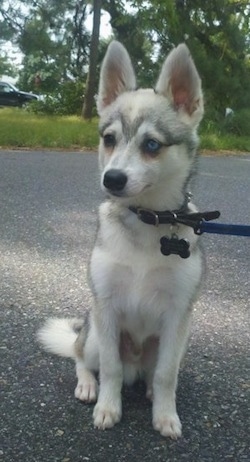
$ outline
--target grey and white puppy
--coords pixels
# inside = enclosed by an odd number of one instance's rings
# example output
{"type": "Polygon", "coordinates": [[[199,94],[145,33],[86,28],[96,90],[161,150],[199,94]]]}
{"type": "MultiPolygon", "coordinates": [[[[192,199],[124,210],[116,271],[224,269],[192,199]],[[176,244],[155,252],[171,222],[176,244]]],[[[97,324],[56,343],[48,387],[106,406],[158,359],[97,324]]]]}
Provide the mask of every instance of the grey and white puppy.
{"type": "MultiPolygon", "coordinates": [[[[175,400],[178,372],[188,339],[192,304],[197,292],[202,272],[202,260],[196,236],[191,228],[183,225],[174,226],[167,224],[152,226],[141,221],[135,211],[139,208],[146,209],[155,216],[157,211],[175,211],[185,206],[188,184],[192,173],[198,141],[196,131],[203,114],[203,100],[200,79],[187,47],[183,44],[172,50],[164,63],[155,89],[136,89],[136,80],[129,55],[121,44],[115,41],[109,45],[101,70],[98,99],[98,110],[100,117],[100,137],[99,156],[101,175],[101,187],[109,197],[99,208],[99,229],[90,264],[90,272],[95,304],[90,316],[88,325],[77,320],[50,319],[40,331],[38,337],[48,351],[75,358],[78,382],[75,392],[76,397],[85,402],[97,401],[94,410],[94,426],[103,429],[109,428],[120,421],[122,415],[121,390],[123,381],[130,384],[140,377],[146,381],[148,398],[152,399],[153,413],[153,427],[164,436],[175,438],[181,436],[181,424],[177,413],[175,400]],[[185,259],[175,254],[166,256],[161,253],[159,241],[163,235],[177,239],[187,239],[190,243],[190,257],[185,259]],[[96,377],[99,370],[99,393],[96,377]],[[82,326],[79,336],[76,328],[82,326]]],[[[197,211],[190,201],[186,207],[187,212],[197,211]]]]}

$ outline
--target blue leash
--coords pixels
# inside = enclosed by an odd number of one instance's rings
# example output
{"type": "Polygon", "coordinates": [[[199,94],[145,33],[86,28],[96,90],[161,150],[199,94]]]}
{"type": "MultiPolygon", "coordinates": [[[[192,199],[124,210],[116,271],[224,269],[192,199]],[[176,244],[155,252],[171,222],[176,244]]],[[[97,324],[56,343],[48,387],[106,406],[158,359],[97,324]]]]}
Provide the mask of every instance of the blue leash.
{"type": "Polygon", "coordinates": [[[250,236],[250,225],[225,224],[219,223],[213,223],[204,221],[203,220],[199,226],[198,233],[199,234],[205,233],[218,234],[226,235],[243,236],[250,236]]]}
{"type": "MultiPolygon", "coordinates": [[[[154,223],[156,227],[160,218],[167,221],[171,220],[171,224],[180,223],[193,228],[195,234],[199,235],[206,233],[240,236],[250,236],[250,225],[237,225],[233,224],[211,223],[211,220],[218,219],[221,213],[217,210],[215,211],[201,212],[188,214],[178,213],[174,213],[170,216],[165,213],[159,218],[157,214],[158,221],[154,223]]],[[[161,253],[166,256],[173,254],[179,255],[180,257],[185,259],[190,256],[190,242],[186,239],[179,239],[177,235],[174,232],[171,237],[164,236],[160,239],[161,249],[161,253]]],[[[152,218],[149,223],[152,224],[152,218]]],[[[148,215],[151,217],[152,213],[148,215]]],[[[142,219],[141,215],[139,218],[142,219]]]]}
{"type": "Polygon", "coordinates": [[[210,222],[220,217],[220,213],[217,209],[216,211],[201,212],[186,215],[182,218],[180,214],[176,217],[176,221],[192,227],[195,233],[199,235],[205,233],[217,234],[226,235],[241,236],[250,237],[250,225],[226,224],[220,223],[216,223],[210,222]]]}

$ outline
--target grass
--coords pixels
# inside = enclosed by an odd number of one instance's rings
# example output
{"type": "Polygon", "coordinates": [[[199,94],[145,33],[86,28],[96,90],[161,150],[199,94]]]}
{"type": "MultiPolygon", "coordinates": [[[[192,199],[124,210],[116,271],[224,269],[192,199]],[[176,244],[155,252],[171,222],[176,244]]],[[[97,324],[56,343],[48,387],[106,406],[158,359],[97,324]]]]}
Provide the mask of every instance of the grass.
{"type": "MultiPolygon", "coordinates": [[[[28,148],[35,149],[42,148],[47,149],[92,150],[96,150],[98,143],[98,119],[96,118],[89,122],[85,121],[79,117],[75,116],[38,116],[21,109],[16,109],[2,108],[0,111],[0,148],[28,148]]],[[[200,134],[201,142],[200,149],[215,151],[239,151],[250,152],[250,136],[239,136],[231,134],[221,133],[219,129],[203,127],[200,134]]]]}
{"type": "Polygon", "coordinates": [[[98,145],[98,122],[97,118],[89,122],[85,121],[79,117],[75,116],[38,116],[21,109],[9,109],[5,108],[0,110],[0,147],[34,148],[67,149],[95,149],[98,145]]]}
{"type": "Polygon", "coordinates": [[[231,134],[209,133],[201,133],[200,138],[201,142],[200,143],[200,150],[221,151],[246,152],[250,152],[250,136],[238,136],[231,134]]]}

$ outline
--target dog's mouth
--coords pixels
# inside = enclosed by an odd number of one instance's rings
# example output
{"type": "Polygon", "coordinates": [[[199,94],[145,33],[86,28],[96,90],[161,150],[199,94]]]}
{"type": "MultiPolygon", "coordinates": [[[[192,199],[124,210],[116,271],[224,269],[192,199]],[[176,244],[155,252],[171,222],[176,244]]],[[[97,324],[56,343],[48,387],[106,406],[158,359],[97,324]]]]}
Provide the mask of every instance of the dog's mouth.
{"type": "Polygon", "coordinates": [[[104,187],[105,188],[103,188],[108,195],[112,197],[121,198],[126,198],[135,197],[140,195],[147,189],[151,187],[151,184],[145,184],[140,191],[135,191],[137,192],[131,191],[130,191],[126,188],[125,188],[122,190],[111,190],[104,187]]]}
{"type": "Polygon", "coordinates": [[[105,187],[106,186],[102,184],[101,187],[104,193],[111,197],[116,197],[118,198],[127,197],[127,193],[125,189],[112,189],[105,187]]]}
{"type": "Polygon", "coordinates": [[[117,197],[118,198],[127,197],[127,193],[126,195],[125,191],[106,190],[107,193],[111,196],[117,197]]]}

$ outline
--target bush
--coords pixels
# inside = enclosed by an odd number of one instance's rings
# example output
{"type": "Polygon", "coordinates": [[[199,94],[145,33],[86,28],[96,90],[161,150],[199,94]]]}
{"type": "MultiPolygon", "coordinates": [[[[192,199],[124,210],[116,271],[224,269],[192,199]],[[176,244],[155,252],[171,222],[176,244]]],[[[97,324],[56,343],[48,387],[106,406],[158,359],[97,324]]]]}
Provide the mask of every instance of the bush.
{"type": "Polygon", "coordinates": [[[60,87],[59,94],[60,103],[63,110],[64,110],[63,115],[71,115],[76,114],[80,115],[82,109],[85,86],[81,81],[71,82],[70,81],[65,83],[60,87]]]}
{"type": "Polygon", "coordinates": [[[61,115],[61,108],[60,101],[55,97],[51,95],[43,95],[40,99],[36,101],[32,101],[27,107],[27,111],[39,115],[45,114],[48,115],[61,115]]]}
{"type": "Polygon", "coordinates": [[[240,136],[249,136],[250,132],[250,109],[242,109],[237,111],[236,111],[232,114],[224,118],[224,120],[222,124],[222,129],[224,132],[234,134],[240,136]]]}
{"type": "Polygon", "coordinates": [[[78,81],[74,82],[70,81],[60,85],[57,90],[53,94],[49,94],[41,97],[41,99],[37,101],[33,101],[28,107],[29,111],[33,112],[37,114],[58,115],[80,115],[81,113],[83,102],[84,84],[78,81]]]}
{"type": "Polygon", "coordinates": [[[237,110],[233,113],[225,117],[225,113],[223,114],[215,110],[214,111],[210,109],[211,110],[206,111],[204,118],[201,124],[201,132],[206,134],[215,133],[218,135],[223,134],[233,134],[239,136],[249,136],[250,132],[250,109],[245,109],[237,110]]]}

